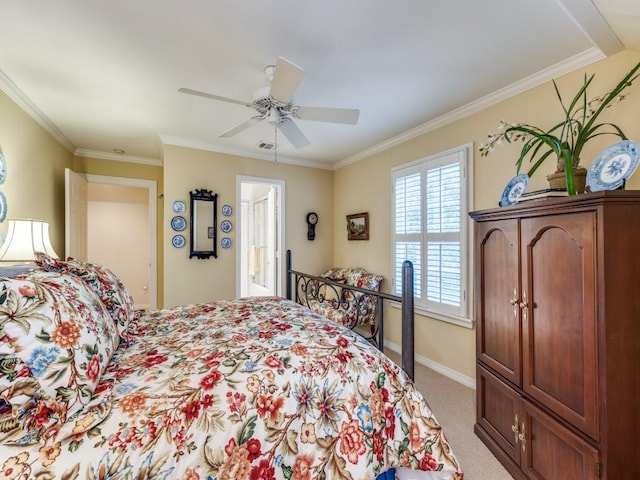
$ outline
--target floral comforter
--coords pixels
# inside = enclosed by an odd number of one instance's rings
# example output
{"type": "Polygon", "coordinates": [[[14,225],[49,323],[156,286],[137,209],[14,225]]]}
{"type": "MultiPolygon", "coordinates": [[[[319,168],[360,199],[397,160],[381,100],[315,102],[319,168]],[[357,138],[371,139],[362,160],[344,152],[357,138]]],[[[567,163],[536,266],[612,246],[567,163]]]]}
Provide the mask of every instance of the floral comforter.
{"type": "Polygon", "coordinates": [[[136,315],[127,330],[128,342],[121,342],[101,377],[91,400],[95,413],[79,419],[92,427],[64,437],[52,435],[33,445],[0,445],[0,479],[179,479],[244,480],[373,479],[393,467],[402,466],[419,470],[440,472],[434,478],[462,479],[459,465],[427,403],[400,368],[356,334],[296,304],[273,296],[170,308],[136,315]]]}

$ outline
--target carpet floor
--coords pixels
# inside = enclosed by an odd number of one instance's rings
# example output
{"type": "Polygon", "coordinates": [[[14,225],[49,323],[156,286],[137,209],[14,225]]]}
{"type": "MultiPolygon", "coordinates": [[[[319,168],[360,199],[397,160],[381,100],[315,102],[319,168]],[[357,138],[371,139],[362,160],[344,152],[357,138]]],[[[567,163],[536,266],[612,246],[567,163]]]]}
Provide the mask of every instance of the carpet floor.
{"type": "MultiPolygon", "coordinates": [[[[476,404],[475,391],[416,362],[414,370],[415,376],[415,384],[426,399],[436,418],[442,426],[453,451],[461,465],[465,480],[512,480],[511,476],[484,445],[475,434],[473,430],[475,420],[476,404]]],[[[385,353],[396,363],[401,364],[401,355],[387,349],[385,353]]]]}

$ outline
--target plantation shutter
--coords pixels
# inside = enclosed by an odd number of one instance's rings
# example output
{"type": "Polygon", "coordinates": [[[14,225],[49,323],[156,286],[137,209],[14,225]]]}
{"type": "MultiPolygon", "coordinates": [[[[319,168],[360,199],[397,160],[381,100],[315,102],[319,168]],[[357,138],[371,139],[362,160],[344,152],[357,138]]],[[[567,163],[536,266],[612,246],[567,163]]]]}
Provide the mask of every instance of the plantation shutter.
{"type": "Polygon", "coordinates": [[[393,170],[393,238],[394,289],[396,294],[401,294],[402,262],[409,259],[414,265],[414,290],[416,307],[447,316],[466,319],[468,315],[466,292],[469,280],[467,273],[467,207],[465,169],[465,151],[460,149],[426,159],[393,170]]]}
{"type": "MultiPolygon", "coordinates": [[[[409,260],[413,263],[414,271],[414,294],[416,301],[422,297],[422,203],[422,181],[419,169],[411,170],[395,179],[395,257],[394,262],[396,279],[402,279],[402,265],[405,260],[409,260]]],[[[402,288],[400,281],[395,281],[395,292],[400,296],[402,288]]]]}

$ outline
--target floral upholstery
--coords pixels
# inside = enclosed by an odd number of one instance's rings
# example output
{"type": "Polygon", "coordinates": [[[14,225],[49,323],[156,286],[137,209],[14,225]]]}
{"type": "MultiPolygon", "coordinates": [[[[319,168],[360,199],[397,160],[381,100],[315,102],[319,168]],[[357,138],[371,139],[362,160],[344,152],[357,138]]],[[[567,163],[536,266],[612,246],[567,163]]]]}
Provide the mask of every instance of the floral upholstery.
{"type": "Polygon", "coordinates": [[[14,478],[236,480],[307,480],[323,478],[346,480],[374,479],[388,469],[401,466],[425,472],[427,478],[461,480],[460,468],[442,430],[423,397],[400,368],[361,337],[297,304],[275,297],[259,297],[169,308],[150,312],[138,312],[128,327],[131,341],[121,343],[94,394],[94,404],[102,406],[103,422],[86,431],[65,439],[50,435],[34,446],[11,446],[0,437],[0,476],[7,471],[14,478]]]}
{"type": "Polygon", "coordinates": [[[92,397],[119,341],[115,326],[101,301],[78,277],[40,270],[35,270],[12,278],[0,278],[0,441],[9,444],[26,445],[40,441],[47,436],[58,435],[64,424],[71,418],[78,418],[93,409],[92,397]]]}
{"type": "Polygon", "coordinates": [[[70,257],[65,261],[56,259],[38,251],[36,255],[36,264],[46,270],[73,274],[83,279],[94,291],[102,301],[116,325],[120,336],[124,338],[127,327],[134,314],[134,304],[132,296],[127,290],[118,276],[106,267],[92,263],[76,260],[70,257]]]}
{"type": "MultiPolygon", "coordinates": [[[[305,304],[315,312],[349,328],[353,328],[359,325],[371,325],[375,324],[377,304],[375,298],[362,293],[336,288],[328,288],[315,284],[316,291],[307,293],[305,304]]],[[[347,285],[379,292],[380,283],[383,279],[382,275],[373,274],[360,267],[353,268],[333,268],[319,276],[347,285]]]]}

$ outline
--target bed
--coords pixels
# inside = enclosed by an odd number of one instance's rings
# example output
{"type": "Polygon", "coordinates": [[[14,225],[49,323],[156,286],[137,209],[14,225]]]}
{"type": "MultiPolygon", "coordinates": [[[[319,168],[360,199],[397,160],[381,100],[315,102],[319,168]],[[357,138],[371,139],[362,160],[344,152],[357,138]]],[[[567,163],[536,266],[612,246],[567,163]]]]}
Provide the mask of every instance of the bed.
{"type": "Polygon", "coordinates": [[[406,374],[362,337],[293,302],[279,297],[245,298],[173,307],[148,312],[134,311],[131,297],[117,277],[104,267],[70,259],[62,261],[39,255],[36,269],[9,277],[0,277],[0,479],[186,479],[190,480],[283,479],[389,479],[401,471],[420,471],[424,478],[461,480],[461,469],[435,417],[406,374]]]}

